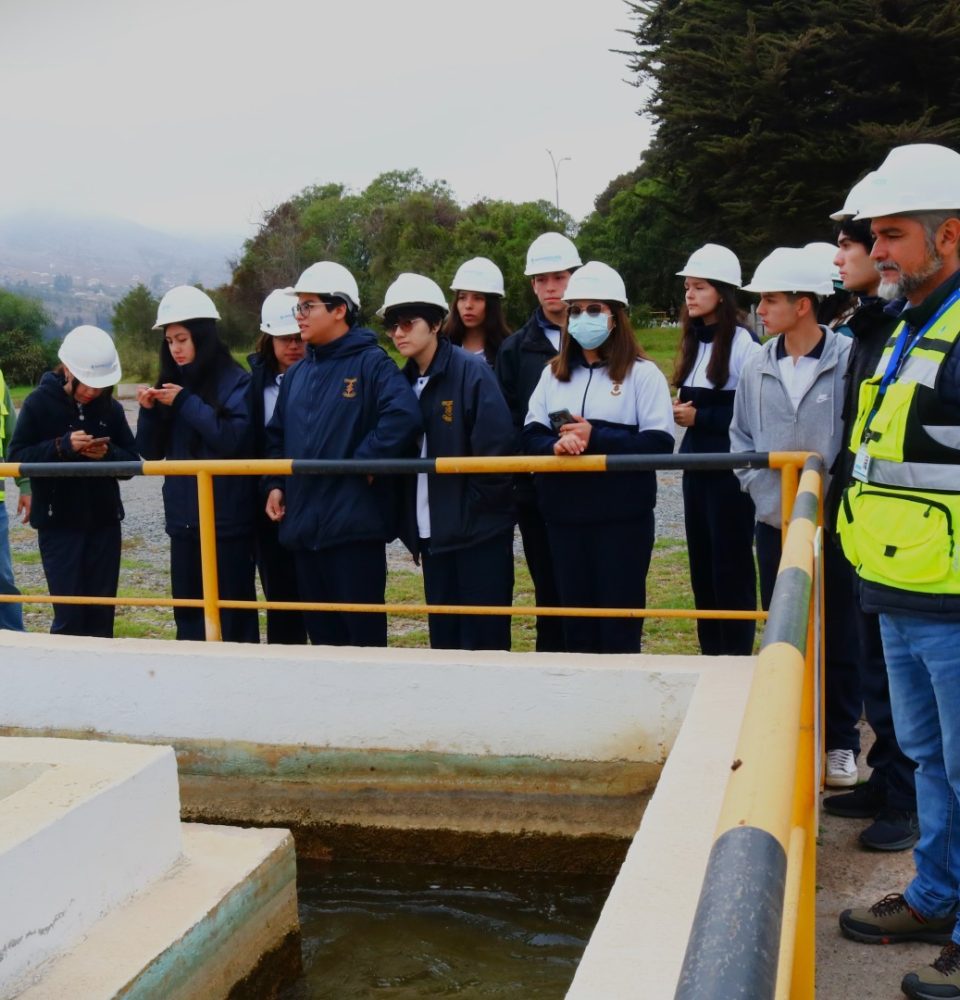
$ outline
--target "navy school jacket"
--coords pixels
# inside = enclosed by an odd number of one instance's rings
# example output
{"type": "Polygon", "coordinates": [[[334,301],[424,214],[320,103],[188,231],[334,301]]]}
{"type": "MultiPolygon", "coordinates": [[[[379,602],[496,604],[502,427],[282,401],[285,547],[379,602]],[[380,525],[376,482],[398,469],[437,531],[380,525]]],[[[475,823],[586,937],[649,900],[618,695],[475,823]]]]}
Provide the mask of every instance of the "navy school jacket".
{"type": "MultiPolygon", "coordinates": [[[[71,450],[67,439],[74,430],[83,430],[97,437],[107,436],[111,438],[104,461],[139,461],[133,436],[120,403],[109,396],[102,395],[87,405],[79,405],[64,390],[65,380],[61,374],[49,372],[43,375],[39,385],[24,401],[9,448],[9,460],[17,462],[91,462],[95,460],[82,457],[71,450]]],[[[117,478],[38,478],[31,479],[33,499],[30,520],[32,527],[63,527],[78,528],[100,526],[121,520],[124,515],[117,478]]]]}
{"type": "MultiPolygon", "coordinates": [[[[422,428],[418,402],[406,380],[370,329],[355,327],[333,342],[319,347],[308,345],[305,358],[290,368],[283,379],[274,415],[267,427],[267,457],[301,459],[383,459],[416,456],[416,439],[422,428]]],[[[280,524],[280,542],[290,549],[317,550],[356,541],[390,541],[398,535],[398,483],[395,476],[376,477],[371,485],[366,476],[300,475],[289,477],[268,477],[265,487],[284,489],[286,513],[280,524]]]]}
{"type": "MultiPolygon", "coordinates": [[[[426,436],[427,456],[493,456],[513,454],[514,430],[511,415],[496,377],[482,356],[472,356],[442,337],[427,373],[429,379],[418,399],[426,436]]],[[[431,534],[431,552],[440,553],[470,546],[512,529],[515,518],[512,496],[512,478],[509,474],[443,475],[427,476],[431,534]]],[[[420,547],[416,511],[416,477],[410,477],[405,490],[401,538],[414,556],[418,558],[420,547]]],[[[420,374],[416,363],[410,360],[402,372],[411,386],[420,374]]]]}
{"type": "MultiPolygon", "coordinates": [[[[220,370],[217,385],[218,406],[214,408],[185,386],[169,408],[156,404],[150,409],[141,407],[138,420],[136,442],[144,459],[232,459],[252,456],[251,426],[248,409],[249,374],[238,365],[229,365],[220,370]]],[[[236,537],[251,531],[258,502],[255,477],[219,476],[213,479],[217,536],[236,537]]],[[[167,534],[177,537],[197,537],[199,522],[196,478],[192,476],[166,476],[162,487],[167,534]]]]}

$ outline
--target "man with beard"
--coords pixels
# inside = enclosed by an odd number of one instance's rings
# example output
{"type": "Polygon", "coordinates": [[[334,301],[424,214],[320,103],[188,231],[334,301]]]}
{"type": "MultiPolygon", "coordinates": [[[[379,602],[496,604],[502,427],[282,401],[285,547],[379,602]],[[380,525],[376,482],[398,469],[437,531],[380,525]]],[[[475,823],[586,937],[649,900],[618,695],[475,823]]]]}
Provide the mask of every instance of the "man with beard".
{"type": "Polygon", "coordinates": [[[939,145],[917,145],[895,148],[880,167],[856,217],[872,219],[873,257],[881,274],[880,295],[896,299],[889,308],[900,318],[873,376],[862,385],[850,447],[855,455],[852,484],[845,492],[837,521],[845,552],[859,574],[863,610],[879,614],[896,732],[904,752],[918,763],[915,782],[921,835],[914,852],[916,874],[902,894],[891,894],[870,907],[843,911],[839,927],[847,937],[872,944],[917,940],[945,945],[932,965],[905,975],[900,988],[911,998],[960,998],[960,931],[956,923],[960,885],[960,705],[960,333],[960,154],[939,145]]]}

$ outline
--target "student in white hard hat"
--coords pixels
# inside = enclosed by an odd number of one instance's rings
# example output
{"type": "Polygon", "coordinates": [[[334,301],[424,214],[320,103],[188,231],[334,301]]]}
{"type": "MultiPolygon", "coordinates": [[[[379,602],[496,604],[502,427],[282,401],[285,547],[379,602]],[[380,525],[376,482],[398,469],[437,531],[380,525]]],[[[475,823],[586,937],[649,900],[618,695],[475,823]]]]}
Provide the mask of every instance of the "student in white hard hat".
{"type": "MultiPolygon", "coordinates": [[[[38,387],[25,400],[8,450],[11,462],[95,463],[105,461],[140,461],[121,403],[112,398],[112,389],[121,379],[120,361],[110,334],[92,326],[79,326],[67,334],[57,353],[62,365],[43,376],[38,387]]],[[[80,476],[59,478],[37,477],[31,480],[33,495],[29,522],[37,530],[40,553],[50,595],[116,597],[121,553],[121,521],[124,515],[117,478],[80,476]]],[[[55,604],[51,633],[112,637],[115,613],[113,606],[55,604]]]]}
{"type": "MultiPolygon", "coordinates": [[[[290,299],[306,349],[304,360],[291,368],[283,380],[267,434],[267,456],[300,459],[385,459],[412,456],[421,423],[417,398],[373,332],[359,324],[360,297],[356,280],[344,266],[332,261],[320,261],[305,269],[294,287],[290,299]]],[[[384,604],[386,580],[385,543],[397,537],[396,485],[392,477],[345,475],[295,475],[287,477],[267,477],[266,515],[280,524],[280,542],[293,553],[301,599],[313,602],[384,604]]],[[[313,644],[385,646],[388,637],[385,612],[308,612],[305,616],[309,638],[313,644]]]]}
{"type": "MultiPolygon", "coordinates": [[[[544,233],[533,241],[527,251],[525,275],[529,277],[539,305],[523,326],[504,341],[497,358],[496,371],[512,416],[517,435],[516,448],[522,451],[521,436],[531,396],[546,366],[560,349],[561,328],[565,321],[567,308],[563,295],[571,276],[582,263],[574,243],[561,233],[544,233]]],[[[559,602],[546,526],[539,508],[530,474],[521,474],[514,478],[518,523],[523,542],[525,556],[534,585],[537,606],[556,606],[559,602]]],[[[536,651],[565,651],[562,621],[554,616],[536,619],[536,651]]]]}
{"type": "MultiPolygon", "coordinates": [[[[814,451],[823,457],[825,470],[829,470],[841,445],[844,385],[851,340],[816,322],[819,298],[832,292],[832,282],[820,253],[803,248],[778,248],[761,261],[745,290],[760,294],[758,313],[772,337],[741,371],[730,431],[731,451],[814,451]]],[[[857,725],[861,712],[858,651],[850,624],[852,596],[851,570],[835,545],[824,545],[824,571],[826,594],[825,675],[825,740],[827,751],[826,783],[833,787],[851,787],[857,783],[856,757],[861,749],[857,725]]],[[[781,529],[780,476],[775,470],[744,470],[736,470],[743,489],[750,494],[756,509],[756,545],[762,607],[768,610],[781,557],[781,529]]],[[[825,488],[829,488],[829,474],[825,472],[825,488]]]]}
{"type": "MultiPolygon", "coordinates": [[[[255,351],[248,356],[251,378],[249,399],[254,458],[266,457],[266,426],[272,417],[282,381],[290,368],[304,357],[304,347],[298,325],[292,311],[290,289],[276,289],[269,294],[262,304],[260,334],[255,351]]],[[[300,600],[295,567],[289,552],[278,541],[278,524],[268,517],[260,504],[256,519],[256,562],[266,600],[292,602],[300,600]]],[[[267,610],[267,644],[306,644],[307,638],[303,612],[267,610]]]]}
{"type": "MultiPolygon", "coordinates": [[[[512,451],[513,425],[495,375],[482,358],[474,357],[439,334],[446,310],[443,292],[436,283],[420,274],[401,274],[388,288],[379,314],[399,353],[408,360],[403,373],[418,398],[424,429],[420,457],[505,455],[512,451]]],[[[425,597],[429,604],[511,606],[513,588],[513,531],[512,488],[510,475],[419,475],[405,483],[405,515],[400,534],[413,556],[422,560],[425,597]]],[[[510,649],[510,616],[430,615],[429,626],[431,648],[510,649]]]]}
{"type": "Polygon", "coordinates": [[[823,241],[807,243],[805,249],[821,258],[825,273],[829,275],[833,291],[828,295],[821,297],[817,312],[817,322],[845,336],[852,335],[846,323],[857,307],[856,297],[845,288],[835,260],[837,252],[836,244],[823,241]]]}
{"type": "MultiPolygon", "coordinates": [[[[674,448],[673,419],[668,383],[655,364],[645,357],[630,324],[625,288],[619,273],[601,262],[588,262],[571,277],[563,295],[568,307],[559,354],[544,370],[532,394],[523,434],[526,451],[533,455],[629,454],[669,454],[674,448]]],[[[546,525],[561,604],[570,607],[644,608],[646,600],[646,577],[654,542],[655,472],[543,474],[536,476],[537,495],[546,525]]],[[[568,652],[639,652],[643,619],[563,618],[565,644],[568,652]]]]}
{"type": "MultiPolygon", "coordinates": [[[[746,327],[734,296],[741,283],[740,262],[731,249],[708,243],[694,252],[678,275],[684,278],[684,304],[680,317],[682,333],[672,381],[679,394],[673,406],[675,423],[685,429],[679,452],[686,454],[729,452],[729,430],[736,388],[744,365],[761,347],[746,327]]],[[[692,588],[697,609],[756,610],[756,577],[753,554],[754,508],[731,470],[688,470],[683,473],[684,516],[692,588]]],[[[697,633],[703,655],[752,655],[755,622],[697,620],[697,633]]]]}
{"type": "Polygon", "coordinates": [[[501,345],[511,332],[503,316],[502,302],[504,295],[503,275],[495,263],[484,257],[476,257],[465,262],[459,267],[450,287],[455,293],[442,333],[455,345],[470,353],[483,356],[489,365],[493,367],[501,345]]]}
{"type": "MultiPolygon", "coordinates": [[[[145,459],[226,459],[250,456],[252,447],[248,402],[249,376],[233,358],[217,332],[217,307],[205,292],[191,286],[177,286],[166,293],[159,304],[156,328],[162,330],[159,378],[154,386],[139,385],[136,395],[140,406],[137,430],[137,446],[145,459]]],[[[226,476],[213,478],[219,595],[221,599],[255,600],[254,563],[252,536],[256,503],[256,482],[248,477],[226,476]]],[[[196,480],[189,476],[166,476],[163,489],[166,530],[170,540],[172,595],[178,598],[198,598],[203,595],[199,538],[199,518],[196,480]]],[[[222,636],[225,641],[256,643],[260,640],[256,611],[223,609],[221,613],[222,636]]],[[[203,640],[205,636],[204,615],[200,608],[174,608],[178,640],[203,640]]]]}

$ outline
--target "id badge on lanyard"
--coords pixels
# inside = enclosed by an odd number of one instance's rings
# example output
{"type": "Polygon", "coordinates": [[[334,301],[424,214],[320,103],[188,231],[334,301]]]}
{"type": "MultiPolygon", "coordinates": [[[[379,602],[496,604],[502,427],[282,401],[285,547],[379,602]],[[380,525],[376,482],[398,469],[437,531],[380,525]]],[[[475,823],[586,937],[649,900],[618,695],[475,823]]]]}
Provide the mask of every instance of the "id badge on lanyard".
{"type": "Polygon", "coordinates": [[[861,445],[856,454],[852,471],[853,478],[863,482],[867,482],[871,459],[867,452],[866,445],[861,445]]]}

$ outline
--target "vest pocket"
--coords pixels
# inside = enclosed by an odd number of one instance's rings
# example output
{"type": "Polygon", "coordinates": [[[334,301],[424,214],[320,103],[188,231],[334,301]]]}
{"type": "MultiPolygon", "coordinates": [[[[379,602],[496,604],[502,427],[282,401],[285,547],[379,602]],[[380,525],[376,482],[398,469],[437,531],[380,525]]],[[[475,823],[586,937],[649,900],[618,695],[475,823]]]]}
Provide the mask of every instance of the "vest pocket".
{"type": "Polygon", "coordinates": [[[861,487],[851,487],[845,492],[838,521],[838,528],[845,554],[869,578],[905,586],[934,584],[946,579],[951,570],[955,543],[953,517],[949,507],[931,498],[861,487]]]}
{"type": "Polygon", "coordinates": [[[879,408],[870,424],[867,434],[867,452],[870,457],[899,462],[903,461],[903,450],[907,424],[917,387],[915,382],[895,382],[887,388],[879,408]]]}

